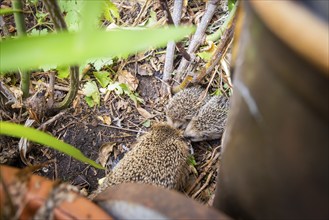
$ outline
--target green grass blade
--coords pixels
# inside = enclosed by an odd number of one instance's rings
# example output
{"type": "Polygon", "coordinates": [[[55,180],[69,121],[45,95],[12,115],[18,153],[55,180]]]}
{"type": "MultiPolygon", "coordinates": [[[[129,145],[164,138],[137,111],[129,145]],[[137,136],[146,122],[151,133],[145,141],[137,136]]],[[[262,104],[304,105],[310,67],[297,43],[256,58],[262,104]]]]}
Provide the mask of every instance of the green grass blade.
{"type": "Polygon", "coordinates": [[[18,10],[9,8],[2,8],[4,9],[0,9],[0,16],[5,15],[12,14],[18,12],[24,12],[22,10],[18,10]]]}
{"type": "Polygon", "coordinates": [[[43,65],[72,65],[80,63],[90,58],[122,56],[134,53],[154,47],[165,46],[168,40],[179,40],[193,32],[194,27],[180,27],[178,28],[171,27],[165,28],[138,30],[95,31],[86,35],[82,38],[83,32],[73,33],[67,32],[42,36],[25,37],[17,39],[12,39],[0,42],[0,71],[7,71],[20,69],[27,70],[30,68],[37,68],[43,65]]]}
{"type": "Polygon", "coordinates": [[[34,142],[48,146],[54,149],[64,153],[82,162],[88,163],[96,168],[100,169],[104,169],[103,167],[92,160],[84,156],[81,151],[70,145],[46,133],[40,131],[33,128],[25,127],[24,126],[7,122],[0,122],[0,134],[19,138],[22,137],[34,142]]]}

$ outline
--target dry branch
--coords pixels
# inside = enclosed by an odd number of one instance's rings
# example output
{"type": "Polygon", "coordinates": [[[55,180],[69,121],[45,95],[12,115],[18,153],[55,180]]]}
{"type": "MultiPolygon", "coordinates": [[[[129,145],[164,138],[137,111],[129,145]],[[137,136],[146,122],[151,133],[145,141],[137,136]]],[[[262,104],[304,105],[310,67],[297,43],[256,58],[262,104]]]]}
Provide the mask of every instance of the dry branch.
{"type": "MultiPolygon", "coordinates": [[[[164,66],[163,81],[168,83],[171,78],[171,75],[173,71],[173,65],[175,50],[175,42],[171,41],[172,42],[168,42],[166,52],[165,62],[164,66]]],[[[183,1],[184,0],[175,0],[174,4],[173,15],[173,22],[175,25],[175,26],[179,25],[182,13],[183,1]]],[[[167,91],[166,86],[167,88],[167,84],[163,84],[162,89],[164,90],[162,91],[167,91]]]]}
{"type": "MultiPolygon", "coordinates": [[[[204,15],[201,20],[200,24],[197,28],[196,32],[193,36],[190,44],[187,51],[188,54],[194,54],[194,53],[200,45],[205,34],[205,31],[211,19],[212,18],[217,7],[218,0],[211,0],[213,1],[209,1],[204,15]]],[[[184,58],[182,58],[181,62],[177,70],[177,74],[174,78],[178,81],[185,75],[186,71],[186,67],[187,67],[189,63],[193,62],[195,56],[192,56],[191,61],[189,61],[184,58]]]]}

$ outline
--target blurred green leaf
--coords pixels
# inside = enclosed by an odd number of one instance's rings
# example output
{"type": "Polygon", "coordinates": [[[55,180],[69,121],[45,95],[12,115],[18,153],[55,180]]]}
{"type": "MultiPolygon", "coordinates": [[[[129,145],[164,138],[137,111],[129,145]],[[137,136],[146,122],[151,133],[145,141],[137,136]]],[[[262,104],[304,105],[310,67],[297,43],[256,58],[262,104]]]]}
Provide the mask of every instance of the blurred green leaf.
{"type": "Polygon", "coordinates": [[[34,142],[48,146],[56,150],[64,153],[82,162],[88,163],[96,168],[100,169],[104,169],[102,166],[93,161],[83,155],[81,151],[70,145],[46,133],[40,131],[33,128],[27,127],[20,125],[7,122],[0,122],[0,135],[6,135],[19,138],[22,137],[34,142]]]}
{"type": "Polygon", "coordinates": [[[58,67],[57,68],[58,74],[57,76],[62,79],[67,78],[70,74],[70,70],[69,66],[60,66],[58,67]]]}
{"type": "Polygon", "coordinates": [[[228,0],[228,7],[230,12],[234,7],[234,5],[235,5],[237,0],[228,0]]]}
{"type": "Polygon", "coordinates": [[[22,70],[26,70],[30,68],[36,68],[41,65],[49,64],[66,65],[71,65],[83,62],[88,59],[95,57],[112,57],[120,55],[125,55],[148,49],[153,46],[165,46],[168,40],[178,40],[192,32],[195,29],[191,27],[185,27],[175,28],[172,27],[168,28],[163,28],[139,30],[135,30],[99,31],[93,31],[86,37],[80,37],[84,34],[83,32],[73,33],[63,32],[55,34],[49,34],[45,36],[39,36],[23,37],[16,39],[11,39],[0,42],[0,54],[1,58],[0,67],[0,72],[14,70],[18,68],[22,70]]]}
{"type": "Polygon", "coordinates": [[[21,12],[21,10],[17,10],[9,8],[2,8],[4,9],[0,9],[0,16],[5,15],[12,14],[16,12],[21,12]]]}

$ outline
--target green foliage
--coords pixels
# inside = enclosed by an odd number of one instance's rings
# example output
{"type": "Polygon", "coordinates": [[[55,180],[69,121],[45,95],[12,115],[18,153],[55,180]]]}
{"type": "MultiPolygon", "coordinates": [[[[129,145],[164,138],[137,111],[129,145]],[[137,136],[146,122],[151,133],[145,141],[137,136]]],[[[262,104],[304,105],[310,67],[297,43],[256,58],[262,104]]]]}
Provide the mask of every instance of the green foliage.
{"type": "Polygon", "coordinates": [[[228,0],[228,5],[229,11],[233,11],[232,10],[234,7],[237,1],[238,0],[228,0]]]}
{"type": "Polygon", "coordinates": [[[84,85],[83,92],[85,96],[85,100],[90,107],[101,104],[100,103],[100,94],[98,90],[98,88],[96,82],[92,81],[89,81],[84,85]]]}
{"type": "Polygon", "coordinates": [[[196,54],[205,61],[207,62],[210,61],[213,54],[213,53],[208,51],[204,51],[196,54]]]}
{"type": "Polygon", "coordinates": [[[103,71],[98,71],[100,72],[95,72],[93,73],[95,77],[101,86],[104,88],[111,82],[111,80],[109,76],[109,72],[103,71]]]}
{"type": "Polygon", "coordinates": [[[18,68],[25,70],[47,64],[68,65],[76,63],[80,63],[88,59],[95,57],[112,57],[120,55],[125,55],[148,49],[152,46],[164,46],[168,40],[176,40],[180,39],[193,31],[192,27],[184,27],[176,28],[173,27],[169,28],[163,28],[139,30],[120,30],[105,32],[107,31],[96,31],[86,34],[82,32],[75,33],[65,32],[43,36],[22,37],[18,39],[12,39],[0,42],[0,54],[1,56],[0,71],[7,71],[14,70],[18,68]]]}
{"type": "Polygon", "coordinates": [[[58,74],[57,76],[62,79],[67,78],[69,77],[70,73],[70,67],[68,66],[61,66],[57,67],[58,74]]]}
{"type": "Polygon", "coordinates": [[[15,137],[22,137],[40,144],[48,146],[54,149],[64,153],[82,162],[88,163],[96,168],[100,169],[104,169],[102,166],[84,156],[81,151],[70,145],[46,133],[40,131],[33,128],[25,127],[24,126],[7,122],[0,122],[0,134],[15,137]]]}
{"type": "Polygon", "coordinates": [[[112,65],[113,63],[113,62],[112,58],[100,58],[96,59],[90,59],[86,62],[89,63],[93,64],[93,65],[97,71],[101,71],[99,70],[106,65],[112,65]]]}
{"type": "Polygon", "coordinates": [[[64,18],[68,28],[68,30],[73,31],[78,31],[80,26],[80,22],[81,18],[80,19],[81,10],[83,6],[83,1],[73,0],[64,0],[66,1],[60,0],[62,1],[58,1],[60,7],[63,13],[64,12],[65,13],[65,17],[64,18]]]}
{"type": "Polygon", "coordinates": [[[42,11],[37,11],[36,15],[37,21],[37,25],[41,25],[44,24],[48,15],[48,13],[40,12],[42,11]]]}
{"type": "Polygon", "coordinates": [[[117,7],[110,1],[106,1],[105,3],[104,1],[103,8],[103,14],[105,19],[110,22],[114,22],[114,18],[118,19],[119,17],[120,19],[119,11],[117,7]]]}
{"type": "Polygon", "coordinates": [[[17,10],[9,8],[4,8],[2,9],[1,7],[0,12],[0,16],[5,15],[12,14],[16,12],[21,12],[21,10],[17,10]]]}
{"type": "Polygon", "coordinates": [[[48,33],[47,29],[44,29],[38,30],[34,28],[30,33],[30,35],[35,36],[46,35],[48,33]]]}
{"type": "Polygon", "coordinates": [[[193,166],[193,167],[197,165],[197,164],[193,155],[189,155],[187,161],[188,164],[193,166]]]}
{"type": "Polygon", "coordinates": [[[134,101],[135,104],[139,103],[143,103],[144,101],[143,99],[139,97],[138,93],[133,93],[135,92],[131,91],[127,85],[123,83],[116,82],[111,84],[110,84],[107,89],[110,91],[115,91],[116,94],[121,95],[125,94],[126,95],[133,101],[134,101]]]}

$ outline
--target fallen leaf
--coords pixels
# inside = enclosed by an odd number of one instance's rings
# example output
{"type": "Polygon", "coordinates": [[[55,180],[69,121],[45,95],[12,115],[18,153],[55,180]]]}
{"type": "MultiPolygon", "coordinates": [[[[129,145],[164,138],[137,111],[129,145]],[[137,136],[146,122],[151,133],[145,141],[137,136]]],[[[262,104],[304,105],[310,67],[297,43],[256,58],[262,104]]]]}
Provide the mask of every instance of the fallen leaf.
{"type": "Polygon", "coordinates": [[[99,156],[98,158],[100,163],[104,168],[109,157],[111,152],[113,152],[113,149],[116,144],[115,142],[109,142],[105,143],[100,147],[99,152],[99,156]]]}
{"type": "Polygon", "coordinates": [[[137,110],[139,113],[141,115],[146,119],[152,118],[154,116],[146,110],[140,107],[137,107],[137,110]]]}
{"type": "Polygon", "coordinates": [[[117,109],[119,110],[123,109],[121,110],[125,110],[127,107],[129,103],[123,100],[119,100],[117,103],[117,109]]]}
{"type": "Polygon", "coordinates": [[[123,83],[127,85],[131,91],[135,91],[137,89],[139,82],[137,78],[129,72],[126,70],[121,70],[118,75],[118,79],[119,83],[123,83]]]}
{"type": "Polygon", "coordinates": [[[142,125],[147,128],[149,128],[151,125],[151,121],[150,120],[146,120],[145,123],[144,121],[142,125]]]}
{"type": "Polygon", "coordinates": [[[104,123],[108,125],[109,125],[113,122],[112,121],[110,116],[106,116],[106,115],[102,118],[104,118],[104,123]]]}
{"type": "Polygon", "coordinates": [[[137,69],[137,73],[142,76],[152,76],[153,74],[153,69],[151,65],[146,63],[142,65],[139,65],[137,69]]]}

